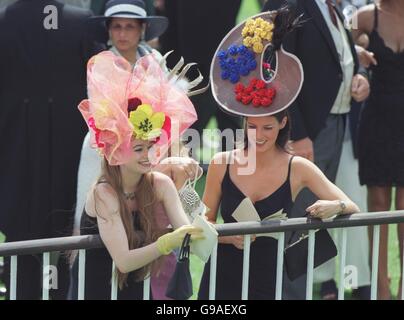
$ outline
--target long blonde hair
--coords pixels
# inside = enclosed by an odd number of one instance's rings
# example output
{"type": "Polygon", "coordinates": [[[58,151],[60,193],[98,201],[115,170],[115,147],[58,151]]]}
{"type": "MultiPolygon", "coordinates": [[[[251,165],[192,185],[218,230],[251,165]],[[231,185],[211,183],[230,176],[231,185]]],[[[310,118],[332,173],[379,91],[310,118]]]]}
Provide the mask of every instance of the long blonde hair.
{"type": "MultiPolygon", "coordinates": [[[[137,226],[141,230],[135,230],[134,220],[134,216],[126,204],[123,189],[122,178],[120,166],[110,166],[104,157],[101,174],[96,183],[108,182],[115,191],[119,204],[119,211],[125,230],[128,240],[129,250],[145,246],[157,240],[157,238],[169,230],[159,228],[156,221],[155,216],[153,212],[156,201],[156,195],[153,186],[153,173],[148,173],[143,175],[138,185],[135,195],[137,206],[137,212],[136,212],[138,224],[137,226]]],[[[162,261],[162,257],[149,264],[135,271],[135,281],[143,281],[148,275],[157,273],[162,261]]],[[[120,289],[127,285],[128,274],[122,273],[117,269],[115,276],[117,276],[120,289]]],[[[101,199],[94,194],[95,204],[101,199]]]]}

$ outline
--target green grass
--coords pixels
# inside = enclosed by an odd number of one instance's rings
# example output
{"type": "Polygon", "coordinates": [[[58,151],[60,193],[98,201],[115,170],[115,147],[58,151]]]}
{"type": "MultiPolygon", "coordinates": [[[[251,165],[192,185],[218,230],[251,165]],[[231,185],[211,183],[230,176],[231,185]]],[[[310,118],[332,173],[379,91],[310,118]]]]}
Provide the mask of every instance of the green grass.
{"type": "Polygon", "coordinates": [[[397,293],[399,285],[401,267],[400,269],[400,261],[399,244],[397,230],[397,225],[389,225],[388,250],[388,263],[389,275],[391,279],[390,290],[393,298],[396,298],[397,293]]]}
{"type": "Polygon", "coordinates": [[[241,22],[249,17],[254,15],[260,12],[261,10],[261,6],[258,2],[257,0],[243,0],[241,4],[240,10],[237,19],[237,23],[241,22]]]}

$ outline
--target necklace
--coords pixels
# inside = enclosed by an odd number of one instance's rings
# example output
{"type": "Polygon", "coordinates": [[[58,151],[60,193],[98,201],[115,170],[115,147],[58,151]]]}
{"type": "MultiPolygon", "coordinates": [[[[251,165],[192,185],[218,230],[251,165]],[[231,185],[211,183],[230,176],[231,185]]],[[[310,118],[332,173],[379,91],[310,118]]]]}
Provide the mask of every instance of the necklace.
{"type": "Polygon", "coordinates": [[[123,194],[126,200],[134,200],[135,198],[135,192],[123,192],[123,194]]]}

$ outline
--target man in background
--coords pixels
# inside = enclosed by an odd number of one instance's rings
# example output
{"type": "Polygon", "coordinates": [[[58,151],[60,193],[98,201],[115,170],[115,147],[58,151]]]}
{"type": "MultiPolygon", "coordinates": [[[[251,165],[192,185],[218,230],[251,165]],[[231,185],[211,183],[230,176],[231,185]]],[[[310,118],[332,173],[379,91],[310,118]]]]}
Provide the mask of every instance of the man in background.
{"type": "MultiPolygon", "coordinates": [[[[268,0],[264,6],[263,11],[274,10],[289,4],[297,16],[302,15],[303,24],[288,35],[283,44],[285,50],[297,56],[302,63],[305,79],[300,93],[296,100],[289,108],[291,115],[291,146],[295,154],[306,158],[312,161],[320,168],[330,181],[335,182],[344,138],[346,118],[351,108],[351,100],[362,101],[366,99],[369,94],[369,84],[366,78],[358,73],[359,65],[353,41],[349,30],[345,29],[343,16],[331,0],[268,0]]],[[[305,299],[306,280],[304,276],[292,282],[285,279],[284,299],[305,299]]],[[[304,189],[297,197],[292,213],[292,217],[300,217],[306,214],[305,209],[318,199],[308,189],[304,189]]],[[[332,283],[327,282],[329,275],[318,272],[318,282],[323,282],[322,295],[324,299],[335,299],[335,288],[332,283]]]]}
{"type": "MultiPolygon", "coordinates": [[[[71,234],[71,225],[75,200],[77,170],[82,142],[87,129],[77,109],[79,102],[86,97],[86,66],[88,59],[103,48],[96,43],[95,29],[88,22],[91,11],[67,5],[54,0],[20,0],[0,10],[0,41],[3,45],[0,51],[0,134],[3,138],[0,160],[0,201],[2,205],[0,213],[0,230],[5,234],[7,242],[63,236],[71,234]]],[[[40,297],[42,276],[42,255],[18,256],[17,299],[36,299],[40,297]]],[[[62,299],[66,296],[68,284],[68,266],[63,256],[58,262],[58,288],[49,292],[54,299],[62,299]]],[[[5,276],[9,277],[9,266],[6,260],[5,276]]]]}

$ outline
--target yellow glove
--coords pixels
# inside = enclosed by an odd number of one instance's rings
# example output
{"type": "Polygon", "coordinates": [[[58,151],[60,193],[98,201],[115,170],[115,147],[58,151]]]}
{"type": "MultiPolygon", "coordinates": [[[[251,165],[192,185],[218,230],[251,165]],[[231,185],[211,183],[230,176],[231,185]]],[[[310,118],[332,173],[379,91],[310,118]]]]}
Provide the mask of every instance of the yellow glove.
{"type": "Polygon", "coordinates": [[[186,234],[191,234],[191,240],[204,239],[203,233],[203,229],[195,227],[191,225],[184,225],[170,233],[165,234],[161,236],[157,239],[157,245],[158,249],[161,254],[166,255],[170,254],[173,249],[180,247],[186,234]]]}

